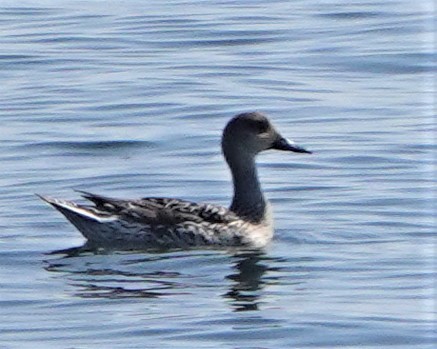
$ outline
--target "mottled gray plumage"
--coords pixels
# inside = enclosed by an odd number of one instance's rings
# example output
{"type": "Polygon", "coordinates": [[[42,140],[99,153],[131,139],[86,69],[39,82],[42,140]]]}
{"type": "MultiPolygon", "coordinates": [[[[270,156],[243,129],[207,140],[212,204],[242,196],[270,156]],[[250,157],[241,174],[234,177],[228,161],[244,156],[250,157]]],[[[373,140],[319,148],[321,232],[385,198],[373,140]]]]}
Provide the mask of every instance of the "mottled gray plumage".
{"type": "Polygon", "coordinates": [[[256,248],[264,247],[271,239],[273,234],[273,221],[270,204],[264,196],[259,183],[255,163],[255,156],[263,150],[276,149],[304,153],[309,152],[280,136],[268,119],[259,112],[239,114],[232,119],[224,129],[222,140],[223,153],[232,173],[234,188],[234,197],[229,209],[211,204],[200,204],[178,199],[166,198],[146,198],[135,200],[116,199],[81,191],[82,196],[95,205],[91,206],[81,205],[68,201],[40,196],[64,215],[84,236],[91,244],[104,247],[127,248],[185,248],[193,246],[246,246],[256,248]]]}

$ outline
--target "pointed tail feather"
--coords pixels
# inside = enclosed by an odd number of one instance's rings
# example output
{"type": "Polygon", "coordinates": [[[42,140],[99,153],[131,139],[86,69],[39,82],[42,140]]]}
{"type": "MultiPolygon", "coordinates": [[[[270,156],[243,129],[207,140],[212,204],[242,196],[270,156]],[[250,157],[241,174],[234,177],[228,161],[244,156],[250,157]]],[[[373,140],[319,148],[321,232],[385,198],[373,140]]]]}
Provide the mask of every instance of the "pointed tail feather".
{"type": "Polygon", "coordinates": [[[68,219],[71,221],[71,218],[78,219],[87,220],[91,220],[97,222],[102,223],[110,221],[114,221],[117,217],[113,217],[103,214],[105,213],[100,214],[95,210],[78,205],[75,203],[70,201],[53,198],[36,194],[40,198],[44,201],[52,206],[64,215],[68,219]]]}
{"type": "Polygon", "coordinates": [[[118,217],[114,215],[109,215],[98,211],[97,209],[81,206],[69,201],[57,199],[36,194],[39,197],[44,201],[52,206],[62,214],[81,232],[84,237],[90,241],[106,241],[105,233],[108,229],[103,228],[108,225],[111,226],[112,222],[117,221],[118,217]]]}

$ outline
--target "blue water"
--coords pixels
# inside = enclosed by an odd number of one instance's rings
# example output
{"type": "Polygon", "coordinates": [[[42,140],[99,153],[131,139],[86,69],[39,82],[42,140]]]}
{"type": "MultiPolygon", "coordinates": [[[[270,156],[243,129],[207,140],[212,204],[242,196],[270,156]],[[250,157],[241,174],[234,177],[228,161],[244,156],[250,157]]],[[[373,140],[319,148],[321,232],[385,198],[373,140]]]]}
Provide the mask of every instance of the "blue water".
{"type": "Polygon", "coordinates": [[[436,339],[435,286],[435,128],[434,117],[435,77],[434,23],[432,2],[388,1],[192,1],[175,0],[169,1],[42,1],[37,3],[6,1],[0,2],[0,229],[0,348],[315,348],[431,348],[436,339]],[[275,239],[265,252],[254,255],[236,251],[177,251],[162,253],[104,251],[81,254],[82,237],[63,217],[36,198],[34,192],[78,200],[74,188],[120,197],[169,196],[228,205],[231,194],[230,176],[219,151],[221,130],[232,115],[247,110],[265,111],[283,134],[314,151],[312,156],[269,153],[261,155],[258,160],[263,187],[274,205],[276,226],[275,239]]]}

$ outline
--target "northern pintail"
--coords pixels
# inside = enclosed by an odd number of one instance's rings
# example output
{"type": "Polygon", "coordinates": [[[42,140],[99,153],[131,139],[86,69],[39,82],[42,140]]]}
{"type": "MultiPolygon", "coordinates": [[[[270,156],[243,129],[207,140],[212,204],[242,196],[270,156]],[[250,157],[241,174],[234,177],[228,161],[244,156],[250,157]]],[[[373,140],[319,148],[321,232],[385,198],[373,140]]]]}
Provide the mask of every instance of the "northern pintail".
{"type": "Polygon", "coordinates": [[[234,192],[233,200],[229,208],[207,203],[197,203],[171,198],[146,198],[131,200],[116,199],[81,191],[81,195],[95,205],[80,205],[69,201],[40,196],[45,201],[62,213],[83,235],[92,246],[138,249],[151,248],[186,248],[194,246],[246,246],[250,248],[263,248],[273,237],[273,221],[271,205],[263,194],[257,175],[255,156],[265,150],[274,149],[299,153],[312,153],[281,136],[266,116],[258,112],[251,112],[237,115],[231,119],[223,131],[222,142],[222,151],[232,173],[234,192]]]}

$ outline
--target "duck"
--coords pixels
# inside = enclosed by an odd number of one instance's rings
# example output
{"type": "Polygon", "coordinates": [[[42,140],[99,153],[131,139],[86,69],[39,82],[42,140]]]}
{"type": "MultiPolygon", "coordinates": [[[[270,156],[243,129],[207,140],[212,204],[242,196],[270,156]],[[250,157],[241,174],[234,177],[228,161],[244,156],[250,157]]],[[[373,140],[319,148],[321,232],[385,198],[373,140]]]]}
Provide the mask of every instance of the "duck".
{"type": "Polygon", "coordinates": [[[211,203],[199,203],[173,198],[149,197],[131,200],[114,198],[77,190],[90,203],[85,205],[66,200],[39,195],[39,197],[58,211],[80,231],[90,246],[105,248],[140,249],[181,249],[197,247],[243,247],[257,249],[265,247],[272,240],[274,229],[272,207],[262,190],[258,177],[255,159],[258,154],[271,149],[290,152],[311,154],[311,152],[282,136],[265,115],[259,112],[246,112],[234,116],[224,128],[221,141],[222,152],[232,174],[233,190],[233,198],[229,208],[211,203]]]}

